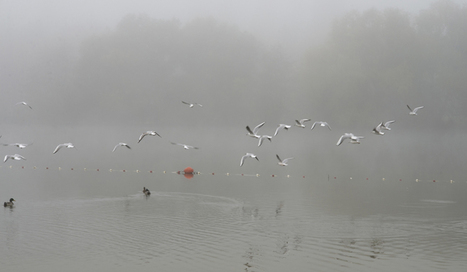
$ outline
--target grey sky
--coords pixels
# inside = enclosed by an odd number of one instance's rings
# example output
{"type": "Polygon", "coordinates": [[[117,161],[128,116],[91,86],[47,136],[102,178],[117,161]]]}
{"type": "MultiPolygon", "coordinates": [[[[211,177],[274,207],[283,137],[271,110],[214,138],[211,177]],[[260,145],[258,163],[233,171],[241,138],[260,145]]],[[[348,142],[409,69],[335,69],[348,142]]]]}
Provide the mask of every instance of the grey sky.
{"type": "MultiPolygon", "coordinates": [[[[165,20],[174,19],[186,22],[199,17],[213,17],[221,22],[227,22],[253,34],[262,41],[271,46],[281,46],[289,58],[297,59],[310,47],[321,43],[328,32],[330,24],[333,20],[352,10],[367,10],[371,8],[381,9],[394,7],[416,14],[422,9],[428,8],[433,1],[421,0],[353,0],[235,0],[126,0],[37,0],[33,1],[23,0],[0,0],[0,38],[0,61],[7,65],[13,61],[12,53],[20,51],[34,53],[38,48],[53,45],[79,46],[81,40],[92,34],[113,28],[126,14],[146,14],[151,17],[165,20]],[[18,43],[24,50],[18,50],[18,43]]],[[[455,0],[459,3],[467,2],[466,0],[455,0]]]]}
{"type": "MultiPolygon", "coordinates": [[[[90,31],[113,27],[125,15],[131,13],[145,13],[154,18],[167,19],[175,18],[185,21],[198,17],[211,16],[221,21],[226,21],[237,25],[242,29],[263,37],[271,41],[278,41],[296,36],[303,36],[302,31],[309,33],[315,30],[323,29],[335,18],[351,10],[365,10],[373,7],[380,9],[391,7],[396,7],[416,14],[421,9],[428,8],[432,1],[420,0],[382,0],[378,1],[370,0],[347,1],[343,0],[290,0],[286,1],[270,0],[201,0],[193,1],[189,0],[151,1],[105,0],[101,1],[87,0],[72,0],[68,1],[54,0],[39,0],[35,1],[19,0],[1,0],[0,5],[0,33],[3,37],[14,36],[17,30],[40,32],[46,35],[66,31],[90,31]]],[[[455,1],[461,3],[466,1],[455,1]]]]}

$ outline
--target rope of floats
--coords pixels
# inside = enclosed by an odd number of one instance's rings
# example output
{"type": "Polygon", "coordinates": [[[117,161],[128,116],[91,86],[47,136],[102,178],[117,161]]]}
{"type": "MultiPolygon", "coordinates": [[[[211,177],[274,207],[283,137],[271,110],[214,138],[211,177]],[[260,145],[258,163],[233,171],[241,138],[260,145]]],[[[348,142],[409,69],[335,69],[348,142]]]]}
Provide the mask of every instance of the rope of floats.
{"type": "MultiPolygon", "coordinates": [[[[40,167],[34,166],[30,167],[9,165],[11,166],[0,166],[0,169],[9,169],[38,170],[43,169],[52,171],[56,170],[61,171],[73,171],[96,172],[123,173],[151,173],[174,174],[183,175],[187,178],[191,178],[196,175],[219,175],[241,177],[259,177],[282,178],[306,178],[306,175],[292,175],[288,174],[284,175],[272,174],[265,175],[256,173],[257,174],[237,173],[224,173],[208,172],[204,173],[195,171],[189,167],[180,171],[167,171],[141,170],[111,169],[89,168],[77,168],[69,167],[71,168],[53,167],[40,167]]],[[[420,179],[418,179],[388,178],[390,179],[382,178],[360,178],[354,178],[357,180],[366,180],[395,181],[393,180],[402,181],[429,182],[438,182],[455,183],[454,180],[420,179]]],[[[353,177],[328,175],[326,180],[331,181],[354,180],[354,179],[353,177]]]]}

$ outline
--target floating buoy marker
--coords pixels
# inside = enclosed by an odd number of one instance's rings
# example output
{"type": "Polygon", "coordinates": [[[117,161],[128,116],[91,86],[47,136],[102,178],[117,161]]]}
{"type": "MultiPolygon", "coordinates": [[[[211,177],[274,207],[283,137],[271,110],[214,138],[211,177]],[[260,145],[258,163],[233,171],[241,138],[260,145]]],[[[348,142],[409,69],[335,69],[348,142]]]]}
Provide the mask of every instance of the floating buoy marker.
{"type": "Polygon", "coordinates": [[[193,174],[194,170],[192,169],[194,168],[188,167],[184,169],[184,173],[189,174],[193,174]]]}

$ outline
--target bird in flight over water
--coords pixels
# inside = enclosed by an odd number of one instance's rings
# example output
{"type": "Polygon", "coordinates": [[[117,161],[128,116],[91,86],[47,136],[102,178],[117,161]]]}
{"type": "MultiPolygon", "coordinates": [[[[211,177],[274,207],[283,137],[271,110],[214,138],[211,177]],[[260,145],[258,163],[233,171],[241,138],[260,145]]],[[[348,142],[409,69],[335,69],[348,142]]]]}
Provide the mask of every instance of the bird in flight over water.
{"type": "Polygon", "coordinates": [[[275,136],[277,135],[280,129],[283,129],[287,130],[292,127],[289,125],[283,124],[279,124],[279,125],[276,129],[274,135],[275,136]]]}
{"type": "Polygon", "coordinates": [[[28,106],[31,110],[32,108],[30,105],[23,101],[16,103],[16,105],[21,105],[28,106]]]}
{"type": "Polygon", "coordinates": [[[415,108],[412,110],[408,104],[407,106],[410,111],[409,114],[412,115],[417,115],[417,111],[423,108],[424,108],[424,106],[420,106],[415,108]]]}
{"type": "Polygon", "coordinates": [[[198,103],[191,103],[183,101],[181,102],[187,105],[189,105],[190,108],[192,108],[196,105],[199,105],[197,106],[202,107],[202,105],[198,103]]]}
{"type": "Polygon", "coordinates": [[[344,140],[349,139],[350,139],[350,143],[355,144],[360,144],[360,139],[362,139],[365,137],[361,136],[355,136],[354,134],[350,133],[344,133],[339,139],[337,143],[336,144],[337,146],[341,145],[344,140]]]}
{"type": "Polygon", "coordinates": [[[142,133],[139,138],[138,143],[146,136],[148,135],[151,136],[156,136],[156,135],[160,137],[161,137],[157,132],[153,131],[147,131],[143,133],[142,133]]]}
{"type": "Polygon", "coordinates": [[[311,128],[311,130],[315,128],[316,125],[320,125],[321,127],[325,127],[325,126],[329,128],[330,131],[331,129],[331,128],[327,122],[323,121],[318,121],[314,122],[311,128]]]}
{"type": "Polygon", "coordinates": [[[62,143],[64,144],[59,144],[55,149],[53,152],[53,154],[57,153],[62,147],[70,148],[74,148],[74,145],[71,143],[62,143]]]}
{"type": "Polygon", "coordinates": [[[246,126],[246,130],[247,128],[248,133],[247,135],[251,137],[259,139],[261,136],[257,134],[259,129],[265,124],[265,122],[261,122],[263,123],[258,124],[252,131],[249,126],[246,126]]]}
{"type": "Polygon", "coordinates": [[[295,120],[295,125],[302,128],[305,128],[304,122],[312,121],[310,120],[312,119],[302,119],[300,120],[295,120]]]}
{"type": "Polygon", "coordinates": [[[15,155],[6,155],[4,158],[4,164],[8,159],[17,160],[27,160],[24,157],[18,154],[13,154],[15,155]]]}
{"type": "Polygon", "coordinates": [[[190,149],[198,149],[200,148],[189,145],[180,143],[171,142],[171,144],[176,145],[182,146],[183,148],[187,150],[190,149]]]}
{"type": "Polygon", "coordinates": [[[123,146],[127,147],[128,149],[132,149],[131,148],[128,144],[121,142],[122,143],[118,143],[113,149],[112,152],[114,152],[118,147],[123,146]]]}
{"type": "Polygon", "coordinates": [[[286,166],[288,165],[288,161],[292,159],[293,159],[293,157],[284,159],[285,160],[281,160],[278,154],[276,154],[277,159],[279,160],[278,164],[281,166],[286,166]]]}
{"type": "Polygon", "coordinates": [[[240,166],[242,166],[244,163],[245,158],[253,158],[259,161],[258,157],[255,154],[251,153],[247,153],[243,156],[242,157],[240,162],[240,166]]]}

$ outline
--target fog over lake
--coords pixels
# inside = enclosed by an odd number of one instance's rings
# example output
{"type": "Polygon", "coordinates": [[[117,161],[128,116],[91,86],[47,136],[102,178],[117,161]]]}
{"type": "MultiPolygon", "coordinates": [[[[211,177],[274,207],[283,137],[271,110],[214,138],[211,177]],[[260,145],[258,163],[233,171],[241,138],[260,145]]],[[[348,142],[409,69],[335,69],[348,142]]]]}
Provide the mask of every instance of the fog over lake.
{"type": "Polygon", "coordinates": [[[97,3],[89,1],[7,1],[0,4],[0,149],[5,162],[0,167],[0,197],[6,206],[0,216],[0,266],[7,271],[201,271],[463,271],[467,261],[467,217],[465,213],[467,181],[463,165],[467,158],[465,111],[467,76],[467,3],[463,1],[217,1],[101,1],[97,3]],[[248,136],[247,126],[251,129],[264,122],[254,137],[248,136]],[[346,132],[363,138],[338,141],[346,132]],[[287,166],[279,166],[277,157],[290,159],[287,166]],[[389,130],[379,129],[382,123],[393,120],[389,130]],[[326,121],[331,127],[311,126],[317,121],[326,121]],[[246,157],[241,166],[241,157],[248,153],[256,155],[257,159],[246,157]],[[59,144],[71,143],[73,148],[63,147],[54,152],[59,144]],[[158,135],[141,137],[146,131],[155,131],[158,135]],[[182,172],[189,166],[195,170],[193,175],[182,172]],[[151,191],[150,197],[143,194],[143,186],[151,191]],[[295,123],[305,118],[304,129],[295,123]],[[258,144],[262,134],[271,137],[258,144]],[[422,106],[414,116],[409,110],[422,106]],[[275,133],[280,123],[288,126],[275,133]],[[24,157],[15,161],[14,153],[24,157]]]}

